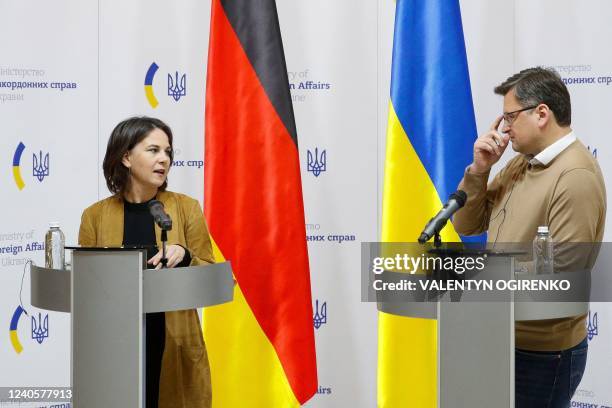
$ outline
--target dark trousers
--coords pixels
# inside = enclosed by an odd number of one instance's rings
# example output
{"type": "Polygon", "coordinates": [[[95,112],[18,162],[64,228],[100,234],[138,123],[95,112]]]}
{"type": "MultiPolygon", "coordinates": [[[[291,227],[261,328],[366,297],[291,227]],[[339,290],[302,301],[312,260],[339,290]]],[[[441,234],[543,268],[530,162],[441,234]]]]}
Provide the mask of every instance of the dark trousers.
{"type": "Polygon", "coordinates": [[[539,352],[515,349],[515,408],[566,408],[570,406],[571,399],[581,380],[586,366],[588,343],[586,337],[581,343],[567,350],[551,352],[539,352]]]}
{"type": "Polygon", "coordinates": [[[159,397],[159,383],[160,379],[162,358],[165,345],[165,315],[162,311],[161,313],[150,313],[146,314],[146,371],[145,375],[146,397],[146,408],[157,408],[159,397]]]}

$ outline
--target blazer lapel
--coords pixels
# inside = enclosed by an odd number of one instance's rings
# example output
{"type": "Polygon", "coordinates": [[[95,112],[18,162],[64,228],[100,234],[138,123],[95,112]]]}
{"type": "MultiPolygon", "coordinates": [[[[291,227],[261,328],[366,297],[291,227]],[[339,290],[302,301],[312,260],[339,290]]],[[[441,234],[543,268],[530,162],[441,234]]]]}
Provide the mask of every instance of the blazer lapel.
{"type": "Polygon", "coordinates": [[[124,206],[123,201],[119,196],[114,196],[108,201],[108,205],[104,208],[101,220],[100,230],[101,230],[99,246],[115,247],[119,247],[123,245],[124,225],[124,206]]]}

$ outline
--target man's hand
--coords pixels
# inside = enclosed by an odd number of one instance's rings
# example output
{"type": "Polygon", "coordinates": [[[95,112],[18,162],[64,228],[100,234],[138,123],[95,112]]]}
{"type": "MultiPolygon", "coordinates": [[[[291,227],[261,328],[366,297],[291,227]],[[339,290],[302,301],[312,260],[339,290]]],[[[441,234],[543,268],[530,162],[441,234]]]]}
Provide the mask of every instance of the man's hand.
{"type": "Polygon", "coordinates": [[[474,155],[473,162],[470,166],[470,171],[474,173],[487,173],[491,168],[501,157],[508,145],[509,139],[508,134],[500,135],[498,129],[504,116],[500,116],[496,118],[488,132],[478,138],[474,144],[474,155]]]}
{"type": "MultiPolygon", "coordinates": [[[[167,266],[169,268],[175,267],[177,265],[182,261],[185,255],[185,250],[182,246],[178,245],[169,245],[166,249],[166,258],[168,259],[167,266]]],[[[161,269],[162,265],[161,263],[162,253],[161,249],[157,254],[148,260],[148,264],[151,264],[157,267],[154,269],[161,269]]]]}

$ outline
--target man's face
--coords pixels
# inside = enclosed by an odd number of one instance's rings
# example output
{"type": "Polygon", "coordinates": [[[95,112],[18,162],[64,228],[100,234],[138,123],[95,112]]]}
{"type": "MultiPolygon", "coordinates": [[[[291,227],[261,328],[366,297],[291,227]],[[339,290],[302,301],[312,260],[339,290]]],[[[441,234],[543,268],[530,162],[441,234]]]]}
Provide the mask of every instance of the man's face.
{"type": "Polygon", "coordinates": [[[518,111],[527,107],[520,105],[515,96],[514,90],[510,90],[504,97],[503,109],[505,113],[510,112],[516,112],[510,115],[510,124],[505,119],[502,123],[502,132],[509,135],[513,150],[520,153],[534,155],[540,152],[537,146],[539,130],[538,123],[538,116],[536,111],[532,109],[519,112],[518,111]]]}

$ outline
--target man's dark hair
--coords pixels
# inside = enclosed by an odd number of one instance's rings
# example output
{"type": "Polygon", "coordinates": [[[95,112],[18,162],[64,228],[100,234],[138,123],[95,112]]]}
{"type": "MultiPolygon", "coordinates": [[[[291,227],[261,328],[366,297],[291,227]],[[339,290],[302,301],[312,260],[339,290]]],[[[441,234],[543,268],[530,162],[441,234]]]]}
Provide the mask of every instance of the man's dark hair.
{"type": "Polygon", "coordinates": [[[510,90],[514,90],[515,95],[519,103],[524,107],[542,104],[546,104],[554,114],[557,122],[560,126],[569,126],[571,123],[571,105],[570,96],[566,86],[557,72],[551,68],[536,67],[523,70],[509,78],[501,84],[494,88],[494,92],[502,96],[507,94],[510,90]]]}
{"type": "MultiPolygon", "coordinates": [[[[125,154],[146,137],[155,129],[160,129],[167,135],[169,144],[172,149],[173,137],[170,127],[160,120],[155,118],[143,116],[141,117],[132,117],[121,122],[114,128],[109,139],[106,152],[103,163],[103,170],[108,189],[113,193],[118,193],[122,194],[128,189],[129,175],[129,170],[123,165],[122,160],[125,154]]],[[[164,191],[167,186],[167,179],[162,186],[160,186],[159,191],[164,191]]],[[[170,165],[172,164],[173,154],[171,149],[170,158],[170,165]]]]}

